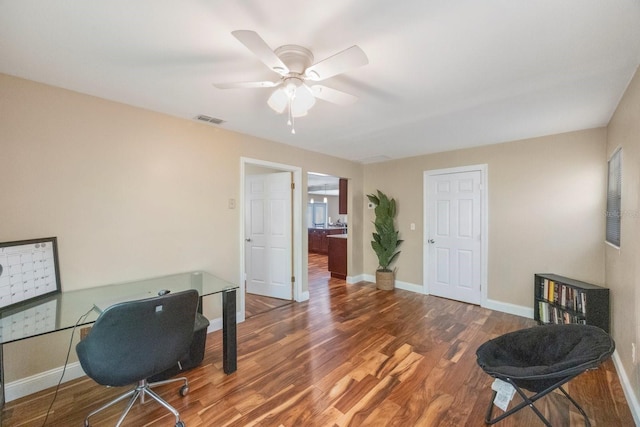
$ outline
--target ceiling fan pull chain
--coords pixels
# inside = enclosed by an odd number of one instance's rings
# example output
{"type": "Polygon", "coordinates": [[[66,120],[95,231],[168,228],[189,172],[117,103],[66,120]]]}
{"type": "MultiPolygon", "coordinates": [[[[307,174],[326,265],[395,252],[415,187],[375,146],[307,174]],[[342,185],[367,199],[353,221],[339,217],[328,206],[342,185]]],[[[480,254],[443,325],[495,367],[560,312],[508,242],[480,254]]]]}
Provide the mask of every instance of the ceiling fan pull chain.
{"type": "Polygon", "coordinates": [[[295,92],[293,95],[289,97],[288,108],[288,116],[289,114],[288,125],[292,128],[290,133],[295,134],[294,121],[295,120],[292,114],[292,110],[291,106],[293,101],[294,96],[295,98],[295,92]]]}

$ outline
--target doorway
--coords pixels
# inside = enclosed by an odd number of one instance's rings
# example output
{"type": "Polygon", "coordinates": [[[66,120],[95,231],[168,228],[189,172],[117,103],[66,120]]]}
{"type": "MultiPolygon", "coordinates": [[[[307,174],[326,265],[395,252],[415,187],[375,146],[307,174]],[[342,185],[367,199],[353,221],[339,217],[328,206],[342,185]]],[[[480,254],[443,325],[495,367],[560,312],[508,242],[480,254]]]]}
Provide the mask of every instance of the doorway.
{"type": "Polygon", "coordinates": [[[240,246],[241,292],[240,306],[243,319],[302,299],[302,257],[300,249],[302,245],[302,172],[300,167],[241,157],[241,177],[240,216],[242,221],[240,246]],[[261,213],[266,221],[261,221],[267,233],[261,233],[246,222],[251,215],[261,213]],[[276,190],[266,192],[263,199],[252,193],[251,188],[257,188],[261,184],[276,190]],[[289,202],[283,201],[282,197],[286,192],[290,197],[289,202]],[[276,290],[276,294],[269,294],[269,289],[276,290]],[[261,258],[255,256],[262,252],[261,258]],[[256,180],[256,176],[263,177],[256,180]],[[268,229],[273,226],[273,230],[268,229]]]}
{"type": "Polygon", "coordinates": [[[308,172],[307,177],[307,201],[306,220],[308,232],[308,275],[309,293],[326,288],[332,275],[329,269],[329,244],[331,240],[330,235],[341,234],[347,234],[348,228],[348,218],[346,208],[346,184],[348,180],[318,172],[308,172]]]}
{"type": "Polygon", "coordinates": [[[423,281],[426,293],[473,304],[480,304],[486,300],[487,254],[487,195],[486,164],[465,167],[428,171],[424,172],[424,264],[423,281]]]}

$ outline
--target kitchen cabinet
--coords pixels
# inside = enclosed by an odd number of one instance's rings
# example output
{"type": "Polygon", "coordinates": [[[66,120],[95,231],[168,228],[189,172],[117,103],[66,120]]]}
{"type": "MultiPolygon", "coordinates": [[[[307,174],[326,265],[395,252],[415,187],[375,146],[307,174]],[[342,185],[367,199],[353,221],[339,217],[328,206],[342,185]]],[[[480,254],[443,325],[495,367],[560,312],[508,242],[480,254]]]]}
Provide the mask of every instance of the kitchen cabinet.
{"type": "Polygon", "coordinates": [[[347,271],[347,236],[343,234],[344,235],[331,235],[327,237],[328,243],[328,269],[331,273],[331,277],[342,279],[346,279],[347,271]]]}
{"type": "Polygon", "coordinates": [[[348,188],[348,180],[344,178],[339,178],[339,195],[338,200],[339,204],[338,213],[342,215],[347,214],[348,188]]]}
{"type": "Polygon", "coordinates": [[[316,229],[309,229],[308,241],[309,247],[308,251],[311,253],[322,253],[322,234],[316,229]]]}
{"type": "Polygon", "coordinates": [[[315,253],[327,255],[329,251],[329,242],[327,236],[346,233],[346,228],[336,227],[338,228],[308,228],[308,251],[311,253],[315,253]]]}

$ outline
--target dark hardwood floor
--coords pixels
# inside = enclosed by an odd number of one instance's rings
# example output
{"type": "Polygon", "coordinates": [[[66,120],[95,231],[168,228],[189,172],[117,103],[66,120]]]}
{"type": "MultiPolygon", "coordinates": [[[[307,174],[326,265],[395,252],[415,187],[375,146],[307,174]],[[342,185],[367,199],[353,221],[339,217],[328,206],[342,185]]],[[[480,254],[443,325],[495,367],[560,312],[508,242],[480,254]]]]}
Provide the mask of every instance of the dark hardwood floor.
{"type": "MultiPolygon", "coordinates": [[[[245,293],[245,318],[249,318],[276,308],[293,303],[293,301],[274,298],[248,293],[245,293]]],[[[328,256],[319,254],[310,253],[308,260],[309,279],[308,283],[313,284],[313,286],[327,286],[330,278],[330,274],[328,270],[328,256]]]]}
{"type": "Polygon", "coordinates": [[[246,319],[283,306],[294,303],[292,300],[286,300],[253,294],[245,293],[245,317],[246,319]]]}
{"type": "MultiPolygon", "coordinates": [[[[159,393],[178,409],[188,427],[207,426],[482,426],[484,414],[491,395],[491,378],[478,367],[475,360],[475,350],[484,341],[506,332],[533,325],[531,320],[449,300],[402,291],[378,291],[372,283],[348,284],[344,281],[310,273],[310,300],[273,309],[252,317],[238,326],[238,372],[228,376],[222,372],[220,331],[209,334],[204,362],[201,366],[188,372],[191,390],[185,398],[178,397],[178,387],[171,385],[158,388],[159,393]]],[[[566,389],[585,409],[594,427],[633,426],[633,421],[613,364],[609,359],[600,369],[585,373],[567,384],[566,389]]],[[[81,426],[86,413],[121,393],[123,389],[106,389],[85,378],[63,384],[46,425],[81,426]]],[[[4,426],[40,426],[53,396],[53,388],[6,404],[4,426]]],[[[535,404],[557,426],[583,426],[583,420],[560,393],[552,393],[535,404]]],[[[154,402],[136,405],[125,421],[126,426],[173,426],[173,418],[154,402]]],[[[543,425],[528,407],[496,425],[503,427],[539,426],[543,425]]],[[[113,425],[122,410],[121,405],[95,417],[94,427],[113,425]]]]}

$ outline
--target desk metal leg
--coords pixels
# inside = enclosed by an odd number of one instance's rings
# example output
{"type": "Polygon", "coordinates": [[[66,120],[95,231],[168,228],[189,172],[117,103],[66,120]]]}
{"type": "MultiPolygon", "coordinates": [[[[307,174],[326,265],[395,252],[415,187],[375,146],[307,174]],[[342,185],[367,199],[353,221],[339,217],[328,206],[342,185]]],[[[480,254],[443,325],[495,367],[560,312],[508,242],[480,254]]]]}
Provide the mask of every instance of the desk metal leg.
{"type": "Polygon", "coordinates": [[[223,328],[222,332],[223,336],[223,369],[226,374],[231,374],[237,370],[237,335],[236,312],[236,290],[229,290],[222,293],[222,314],[223,328]]]}

